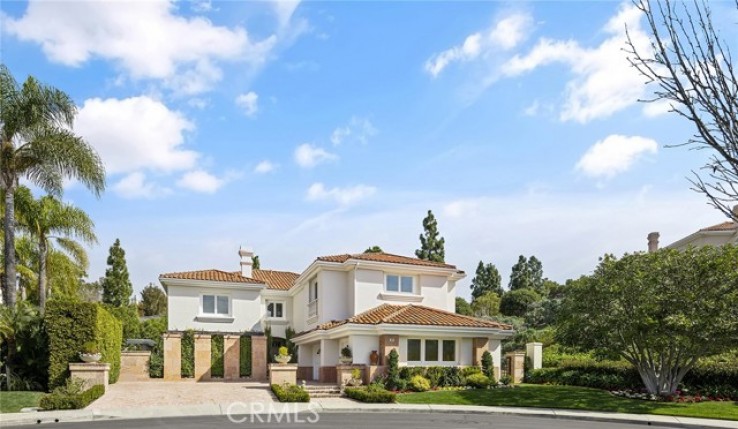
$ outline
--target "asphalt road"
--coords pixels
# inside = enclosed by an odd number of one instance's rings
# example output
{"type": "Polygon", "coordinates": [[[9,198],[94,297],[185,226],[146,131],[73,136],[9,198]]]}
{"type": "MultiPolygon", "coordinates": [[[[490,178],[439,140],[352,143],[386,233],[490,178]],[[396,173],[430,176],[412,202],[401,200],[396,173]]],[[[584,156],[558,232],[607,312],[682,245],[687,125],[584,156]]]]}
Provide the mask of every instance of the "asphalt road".
{"type": "Polygon", "coordinates": [[[289,422],[284,415],[281,422],[277,422],[275,418],[268,422],[267,416],[236,416],[243,422],[233,423],[226,416],[170,418],[130,420],[105,420],[75,423],[51,423],[42,425],[48,429],[194,429],[237,427],[271,429],[285,428],[338,429],[372,429],[376,428],[391,429],[568,429],[609,429],[646,428],[649,424],[628,424],[547,418],[499,415],[439,413],[322,413],[318,416],[310,413],[299,414],[299,421],[295,421],[295,415],[290,415],[289,422]],[[257,417],[262,417],[262,423],[257,417]]]}

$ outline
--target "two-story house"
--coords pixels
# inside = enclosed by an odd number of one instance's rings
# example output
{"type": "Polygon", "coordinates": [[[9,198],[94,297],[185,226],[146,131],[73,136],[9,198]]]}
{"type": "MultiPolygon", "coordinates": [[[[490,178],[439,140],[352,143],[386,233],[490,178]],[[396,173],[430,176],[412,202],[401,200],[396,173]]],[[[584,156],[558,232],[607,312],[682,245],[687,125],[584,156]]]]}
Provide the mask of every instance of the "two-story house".
{"type": "MultiPolygon", "coordinates": [[[[738,245],[738,222],[731,220],[727,221],[703,228],[668,245],[667,248],[682,250],[691,247],[714,246],[721,246],[729,244],[738,245]]],[[[648,250],[652,252],[659,248],[659,242],[660,234],[657,232],[652,232],[647,236],[648,244],[648,250]]],[[[738,205],[734,205],[733,210],[734,217],[738,218],[738,205]]]]}
{"type": "Polygon", "coordinates": [[[340,350],[348,345],[352,351],[354,364],[371,364],[371,355],[378,356],[381,366],[392,347],[398,350],[401,365],[434,366],[466,366],[479,363],[482,351],[488,350],[492,353],[494,366],[499,368],[501,360],[501,340],[513,336],[511,325],[455,314],[456,283],[466,275],[453,265],[384,253],[364,253],[318,257],[300,274],[281,271],[252,269],[252,251],[243,248],[239,252],[241,270],[236,272],[209,270],[161,274],[160,280],[168,295],[168,330],[173,331],[193,330],[211,332],[262,332],[268,327],[273,338],[270,353],[276,353],[276,348],[285,343],[288,328],[296,333],[290,340],[298,346],[298,378],[308,380],[335,381],[335,368],[339,361],[340,350]]]}

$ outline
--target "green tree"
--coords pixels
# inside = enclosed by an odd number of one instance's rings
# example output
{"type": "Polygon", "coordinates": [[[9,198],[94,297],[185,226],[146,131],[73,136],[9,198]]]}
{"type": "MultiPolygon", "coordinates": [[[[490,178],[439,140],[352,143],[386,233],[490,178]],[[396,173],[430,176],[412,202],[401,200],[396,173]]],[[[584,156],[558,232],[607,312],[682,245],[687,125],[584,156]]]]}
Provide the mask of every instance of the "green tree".
{"type": "Polygon", "coordinates": [[[455,297],[455,313],[467,316],[472,316],[473,314],[472,308],[470,304],[462,297],[455,297]]]}
{"type": "Polygon", "coordinates": [[[124,249],[120,246],[120,240],[116,239],[114,243],[110,248],[107,260],[108,269],[106,269],[105,276],[102,280],[103,299],[103,303],[116,307],[127,306],[133,293],[133,288],[129,278],[124,249]]]}
{"type": "Polygon", "coordinates": [[[491,317],[500,314],[500,308],[501,300],[499,295],[495,292],[488,292],[478,297],[472,301],[471,305],[474,316],[481,317],[491,317]]]}
{"type": "Polygon", "coordinates": [[[670,395],[674,393],[683,377],[693,368],[700,358],[728,351],[738,344],[738,247],[728,245],[721,247],[708,246],[681,251],[664,249],[651,253],[626,254],[620,259],[609,255],[604,257],[592,275],[569,285],[558,316],[557,338],[566,345],[574,345],[606,354],[618,354],[636,367],[649,393],[670,395]]]}
{"type": "Polygon", "coordinates": [[[442,263],[445,262],[445,241],[443,237],[441,237],[438,231],[438,224],[436,219],[431,210],[428,210],[427,215],[423,221],[423,226],[424,232],[419,237],[421,244],[421,248],[415,251],[416,256],[421,259],[442,263]]]}
{"type": "Polygon", "coordinates": [[[14,390],[14,388],[22,387],[16,390],[30,390],[27,388],[32,386],[12,386],[14,380],[18,379],[16,375],[21,375],[39,378],[39,374],[28,374],[29,370],[38,372],[39,367],[44,367],[43,363],[38,364],[39,358],[32,358],[34,352],[44,353],[44,348],[42,321],[37,309],[27,301],[18,301],[14,307],[6,307],[0,308],[0,347],[4,354],[0,357],[5,365],[5,375],[4,382],[6,390],[14,390]]]}
{"type": "Polygon", "coordinates": [[[500,296],[503,294],[503,290],[501,286],[501,277],[495,265],[491,263],[485,264],[481,260],[477,267],[476,272],[471,285],[473,300],[489,292],[493,292],[500,296]]]}
{"type": "Polygon", "coordinates": [[[63,188],[64,178],[76,179],[99,196],[105,187],[105,173],[103,163],[94,149],[80,137],[71,131],[76,110],[75,104],[67,94],[55,88],[45,85],[30,77],[20,86],[5,65],[0,64],[0,186],[4,191],[4,272],[1,279],[5,306],[14,307],[16,299],[15,220],[14,196],[21,177],[53,195],[61,195],[63,188]]]}
{"type": "Polygon", "coordinates": [[[381,247],[376,245],[373,246],[368,248],[363,252],[366,253],[383,253],[383,251],[381,247]]]}
{"type": "Polygon", "coordinates": [[[88,302],[101,302],[102,289],[100,281],[88,282],[81,280],[78,289],[78,297],[81,301],[88,302]]]}
{"type": "Polygon", "coordinates": [[[166,314],[167,310],[167,297],[163,290],[154,284],[150,282],[141,292],[140,308],[143,316],[157,316],[166,314]]]}
{"type": "Polygon", "coordinates": [[[545,295],[542,264],[534,255],[527,259],[524,255],[520,255],[517,263],[512,267],[509,284],[509,290],[526,289],[531,289],[542,295],[545,295]]]}
{"type": "Polygon", "coordinates": [[[525,315],[535,303],[541,300],[541,296],[535,291],[531,289],[524,288],[522,289],[517,289],[506,292],[501,299],[500,304],[500,311],[503,315],[507,316],[524,317],[525,315]]]}
{"type": "Polygon", "coordinates": [[[260,269],[260,260],[258,255],[254,255],[253,257],[252,255],[252,269],[256,270],[260,269]]]}
{"type": "Polygon", "coordinates": [[[49,253],[55,245],[65,252],[81,269],[86,270],[89,265],[86,250],[76,239],[88,244],[95,244],[97,240],[94,231],[94,224],[84,211],[69,204],[64,203],[53,196],[47,195],[35,200],[28,188],[20,187],[17,192],[18,202],[23,204],[24,210],[19,211],[18,222],[19,226],[30,234],[36,242],[38,251],[38,301],[41,314],[43,314],[48,293],[52,292],[47,288],[48,280],[48,269],[49,253]]]}

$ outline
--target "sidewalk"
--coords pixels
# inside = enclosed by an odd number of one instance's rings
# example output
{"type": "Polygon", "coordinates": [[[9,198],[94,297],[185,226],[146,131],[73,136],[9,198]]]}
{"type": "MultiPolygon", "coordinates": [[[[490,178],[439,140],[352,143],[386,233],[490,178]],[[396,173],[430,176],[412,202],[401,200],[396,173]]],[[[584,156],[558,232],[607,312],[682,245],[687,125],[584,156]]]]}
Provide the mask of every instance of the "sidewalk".
{"type": "Polygon", "coordinates": [[[472,406],[389,404],[365,404],[342,398],[313,399],[310,403],[231,403],[179,406],[117,409],[91,409],[49,412],[0,414],[0,426],[22,425],[55,422],[77,422],[112,419],[135,419],[219,415],[246,415],[250,414],[314,412],[321,413],[377,412],[382,413],[407,412],[432,413],[467,413],[511,415],[591,421],[628,423],[685,428],[705,428],[738,429],[738,421],[732,421],[679,417],[552,409],[472,406]]]}

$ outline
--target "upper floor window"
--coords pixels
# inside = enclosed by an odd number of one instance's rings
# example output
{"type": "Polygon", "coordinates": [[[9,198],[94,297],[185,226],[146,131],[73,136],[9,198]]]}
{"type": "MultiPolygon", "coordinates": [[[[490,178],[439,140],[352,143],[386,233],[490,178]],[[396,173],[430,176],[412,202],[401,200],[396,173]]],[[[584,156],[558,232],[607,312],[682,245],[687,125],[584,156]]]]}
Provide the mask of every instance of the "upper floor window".
{"type": "Polygon", "coordinates": [[[230,304],[228,296],[220,295],[202,295],[202,314],[226,316],[230,314],[229,310],[230,304]]]}
{"type": "Polygon", "coordinates": [[[317,301],[318,297],[318,284],[317,280],[312,280],[309,285],[309,302],[317,301]]]}
{"type": "Polygon", "coordinates": [[[267,318],[275,318],[279,319],[284,318],[284,302],[279,302],[267,301],[267,318]]]}
{"type": "Polygon", "coordinates": [[[387,292],[391,292],[414,293],[414,277],[410,276],[393,275],[387,274],[386,279],[385,289],[387,292]]]}

